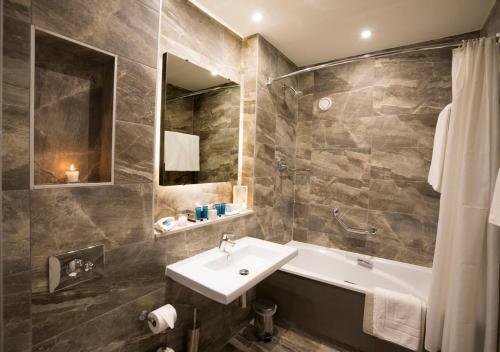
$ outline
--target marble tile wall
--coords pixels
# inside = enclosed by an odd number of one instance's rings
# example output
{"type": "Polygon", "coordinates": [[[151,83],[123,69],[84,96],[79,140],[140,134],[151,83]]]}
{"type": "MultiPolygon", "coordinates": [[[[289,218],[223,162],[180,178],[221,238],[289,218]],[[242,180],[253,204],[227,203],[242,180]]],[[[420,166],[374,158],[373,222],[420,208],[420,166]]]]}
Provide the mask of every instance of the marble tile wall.
{"type": "Polygon", "coordinates": [[[257,85],[258,59],[258,46],[259,36],[255,35],[244,39],[242,44],[241,71],[242,81],[241,81],[243,112],[242,121],[240,121],[240,129],[242,130],[243,138],[241,145],[242,150],[240,152],[241,162],[239,163],[238,180],[241,184],[248,187],[248,206],[253,208],[254,200],[254,177],[255,155],[256,117],[257,85]]]}
{"type": "Polygon", "coordinates": [[[59,32],[63,29],[64,35],[99,48],[103,48],[122,57],[150,67],[156,67],[157,57],[157,47],[159,4],[159,0],[145,0],[128,2],[126,7],[123,1],[111,1],[103,2],[98,0],[78,1],[72,1],[62,6],[58,0],[32,0],[32,23],[50,31],[59,32]]]}
{"type": "Polygon", "coordinates": [[[29,3],[8,0],[4,2],[3,71],[3,90],[2,153],[2,198],[3,294],[3,322],[4,350],[13,352],[22,351],[31,351],[31,303],[30,232],[29,169],[29,47],[31,10],[29,3]]]}
{"type": "Polygon", "coordinates": [[[433,138],[437,117],[442,108],[451,101],[451,50],[444,50],[362,61],[321,70],[300,77],[299,87],[305,94],[299,99],[296,163],[312,168],[309,174],[297,175],[295,182],[294,239],[311,243],[427,266],[432,264],[440,197],[426,182],[432,151],[433,138]],[[344,221],[355,227],[377,227],[378,233],[373,237],[350,234],[340,228],[331,214],[332,207],[339,207],[345,215],[344,221]],[[321,97],[329,97],[333,103],[329,111],[319,111],[318,102],[321,97]]]}
{"type": "Polygon", "coordinates": [[[136,322],[137,311],[162,304],[164,300],[164,265],[166,261],[166,248],[152,239],[154,116],[159,1],[84,1],[6,0],[5,5],[5,44],[3,49],[4,71],[3,133],[2,156],[3,245],[7,255],[2,259],[6,271],[3,280],[5,290],[4,303],[5,348],[9,351],[81,351],[86,350],[127,351],[148,350],[159,345],[160,338],[151,335],[136,322]],[[94,188],[30,190],[28,182],[29,160],[29,83],[30,28],[31,24],[92,45],[118,55],[116,106],[115,185],[94,188]],[[99,243],[106,244],[107,278],[89,283],[75,289],[51,295],[47,295],[47,256],[99,243]],[[120,329],[109,329],[115,319],[120,319],[120,329]]]}
{"type": "Polygon", "coordinates": [[[240,83],[241,79],[240,65],[241,61],[241,38],[204,13],[188,1],[182,0],[164,0],[162,6],[161,45],[161,52],[168,52],[194,63],[211,71],[215,70],[222,76],[228,78],[234,82],[240,83]]]}
{"type": "Polygon", "coordinates": [[[30,194],[31,228],[31,250],[32,338],[33,350],[79,350],[90,349],[94,346],[109,350],[124,349],[144,349],[152,343],[159,344],[159,337],[151,337],[145,329],[126,335],[138,326],[133,317],[137,313],[126,310],[132,307],[160,305],[164,302],[163,295],[157,292],[164,289],[163,272],[165,250],[152,239],[152,201],[153,197],[152,172],[157,40],[159,5],[154,2],[137,2],[115,1],[104,3],[97,1],[75,1],[62,4],[56,1],[32,0],[32,20],[33,24],[90,44],[118,55],[117,90],[116,97],[115,186],[74,189],[34,190],[30,194]],[[103,243],[106,249],[106,277],[71,290],[49,295],[47,291],[47,256],[92,245],[103,243]],[[111,314],[124,316],[119,331],[97,330],[93,338],[71,339],[67,341],[66,336],[75,336],[90,323],[95,327],[105,323],[111,314]],[[88,21],[89,26],[80,26],[81,21],[88,21]]]}
{"type": "Polygon", "coordinates": [[[293,175],[286,172],[279,172],[276,167],[276,157],[285,157],[291,169],[295,166],[295,147],[298,105],[297,99],[282,88],[283,83],[297,88],[298,83],[296,78],[292,78],[269,85],[266,84],[269,77],[274,77],[294,71],[298,68],[262,36],[258,36],[258,67],[256,87],[255,124],[254,165],[254,190],[253,203],[257,218],[263,232],[264,238],[283,243],[287,242],[291,239],[293,223],[293,185],[294,181],[293,175]]]}
{"type": "Polygon", "coordinates": [[[29,74],[29,59],[30,47],[29,43],[30,33],[30,7],[19,3],[18,7],[6,5],[11,4],[12,0],[5,2],[4,24],[3,73],[3,109],[4,113],[3,120],[3,141],[2,156],[3,190],[28,189],[29,175],[28,169],[29,159],[29,86],[30,81],[29,74]]]}
{"type": "MultiPolygon", "coordinates": [[[[0,225],[0,297],[2,297],[0,301],[0,352],[4,352],[4,322],[3,301],[3,281],[4,273],[3,266],[4,268],[4,263],[3,259],[4,255],[3,232],[2,225],[0,225]]],[[[3,0],[0,3],[0,46],[2,49],[2,54],[0,57],[0,80],[2,84],[0,87],[0,103],[1,107],[0,114],[0,126],[2,126],[3,116],[3,70],[3,25],[4,11],[3,0]]],[[[3,195],[2,188],[2,165],[0,162],[0,195],[3,195]]],[[[3,200],[4,199],[0,198],[0,215],[4,214],[3,213],[2,204],[3,200]]],[[[3,136],[3,132],[1,127],[0,130],[0,146],[3,136]]]]}

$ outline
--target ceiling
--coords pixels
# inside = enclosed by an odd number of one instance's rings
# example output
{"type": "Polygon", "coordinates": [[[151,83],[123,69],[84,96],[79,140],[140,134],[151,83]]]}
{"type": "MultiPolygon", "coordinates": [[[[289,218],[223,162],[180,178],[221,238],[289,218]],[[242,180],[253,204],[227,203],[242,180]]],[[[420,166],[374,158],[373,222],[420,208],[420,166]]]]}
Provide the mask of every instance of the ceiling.
{"type": "Polygon", "coordinates": [[[169,84],[186,89],[190,91],[196,91],[217,86],[231,82],[231,81],[219,75],[212,75],[211,72],[186,60],[180,58],[172,54],[168,54],[167,65],[167,79],[169,84]]]}
{"type": "Polygon", "coordinates": [[[416,43],[477,30],[481,28],[495,0],[190,0],[191,2],[242,37],[260,33],[294,62],[298,67],[383,49],[416,43]],[[369,40],[360,39],[360,32],[366,29],[372,30],[373,34],[369,40]],[[255,11],[261,12],[265,18],[259,23],[253,22],[251,18],[255,11]]]}

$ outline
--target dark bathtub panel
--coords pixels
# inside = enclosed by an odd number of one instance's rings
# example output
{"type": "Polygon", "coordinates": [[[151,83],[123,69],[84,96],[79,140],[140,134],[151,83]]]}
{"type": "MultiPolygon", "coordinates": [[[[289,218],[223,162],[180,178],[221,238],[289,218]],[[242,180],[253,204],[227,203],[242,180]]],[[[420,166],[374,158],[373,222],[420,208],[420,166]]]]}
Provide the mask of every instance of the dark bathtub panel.
{"type": "Polygon", "coordinates": [[[347,345],[364,352],[408,352],[409,350],[378,339],[362,332],[362,327],[364,304],[364,294],[279,271],[269,277],[257,286],[257,297],[269,298],[278,304],[278,310],[275,317],[276,324],[303,331],[319,338],[347,345]]]}

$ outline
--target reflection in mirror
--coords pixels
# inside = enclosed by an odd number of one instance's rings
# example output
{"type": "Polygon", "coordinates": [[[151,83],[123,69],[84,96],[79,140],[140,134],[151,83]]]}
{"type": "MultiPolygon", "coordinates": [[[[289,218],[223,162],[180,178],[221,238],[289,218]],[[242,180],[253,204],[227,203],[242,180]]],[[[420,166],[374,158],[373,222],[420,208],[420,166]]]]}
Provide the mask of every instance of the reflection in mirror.
{"type": "Polygon", "coordinates": [[[171,54],[163,54],[161,145],[160,154],[160,185],[175,185],[220,182],[236,181],[238,169],[238,148],[240,109],[240,89],[239,85],[225,78],[171,54]]]}

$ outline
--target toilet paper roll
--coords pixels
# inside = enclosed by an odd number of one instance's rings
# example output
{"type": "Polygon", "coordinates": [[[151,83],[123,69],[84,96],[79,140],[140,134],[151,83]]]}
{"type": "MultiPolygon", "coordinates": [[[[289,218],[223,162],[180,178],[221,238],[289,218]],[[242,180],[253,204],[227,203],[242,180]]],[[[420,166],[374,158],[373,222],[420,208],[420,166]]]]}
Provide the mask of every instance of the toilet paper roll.
{"type": "Polygon", "coordinates": [[[168,304],[153,311],[148,314],[148,324],[150,329],[153,333],[157,334],[166,330],[169,328],[173,329],[177,318],[177,313],[175,309],[172,305],[168,304]]]}

